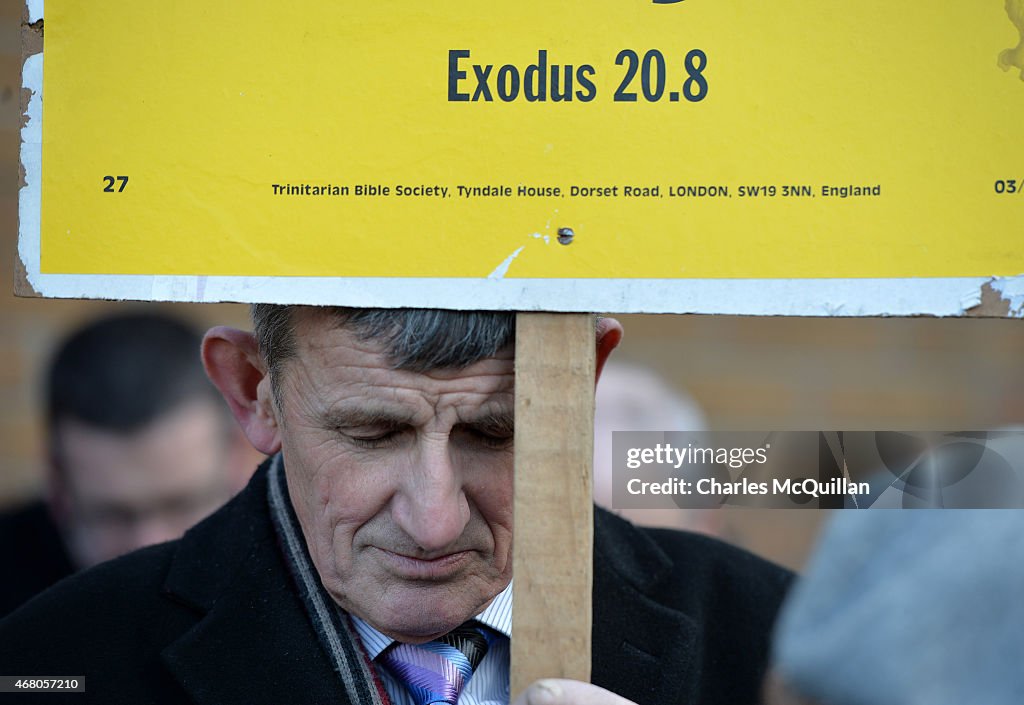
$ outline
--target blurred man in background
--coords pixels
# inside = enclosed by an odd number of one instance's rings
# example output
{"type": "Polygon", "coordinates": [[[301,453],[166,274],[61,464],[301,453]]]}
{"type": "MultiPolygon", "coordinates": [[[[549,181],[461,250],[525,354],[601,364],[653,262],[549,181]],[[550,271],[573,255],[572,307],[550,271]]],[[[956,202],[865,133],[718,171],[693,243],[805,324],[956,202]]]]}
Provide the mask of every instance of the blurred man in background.
{"type": "Polygon", "coordinates": [[[0,516],[0,565],[5,576],[0,582],[0,618],[64,576],[145,546],[177,538],[243,487],[260,457],[232,420],[220,396],[206,378],[199,356],[201,336],[181,321],[158,313],[135,313],[101,319],[72,334],[55,354],[46,379],[47,498],[0,516]]]}

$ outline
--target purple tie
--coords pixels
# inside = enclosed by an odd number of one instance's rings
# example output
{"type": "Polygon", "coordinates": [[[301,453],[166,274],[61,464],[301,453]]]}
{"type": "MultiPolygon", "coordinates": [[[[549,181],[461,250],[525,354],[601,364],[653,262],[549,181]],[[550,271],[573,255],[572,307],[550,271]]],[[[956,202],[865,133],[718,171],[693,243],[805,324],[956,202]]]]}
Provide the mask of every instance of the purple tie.
{"type": "Polygon", "coordinates": [[[461,692],[484,657],[493,637],[485,628],[473,622],[467,622],[449,633],[435,640],[419,645],[413,645],[396,642],[378,656],[378,660],[382,663],[407,687],[416,705],[427,705],[435,703],[456,704],[461,692]]]}

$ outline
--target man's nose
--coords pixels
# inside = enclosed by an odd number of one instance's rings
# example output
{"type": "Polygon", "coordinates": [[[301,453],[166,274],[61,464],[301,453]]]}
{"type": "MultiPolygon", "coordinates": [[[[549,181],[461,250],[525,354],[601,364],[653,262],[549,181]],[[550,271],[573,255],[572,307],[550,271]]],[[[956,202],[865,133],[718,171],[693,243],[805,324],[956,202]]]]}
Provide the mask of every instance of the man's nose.
{"type": "Polygon", "coordinates": [[[453,546],[462,534],[470,518],[470,510],[463,489],[460,474],[449,453],[447,441],[422,442],[415,467],[409,469],[394,506],[394,519],[401,529],[416,542],[420,549],[428,553],[437,553],[453,546]]]}

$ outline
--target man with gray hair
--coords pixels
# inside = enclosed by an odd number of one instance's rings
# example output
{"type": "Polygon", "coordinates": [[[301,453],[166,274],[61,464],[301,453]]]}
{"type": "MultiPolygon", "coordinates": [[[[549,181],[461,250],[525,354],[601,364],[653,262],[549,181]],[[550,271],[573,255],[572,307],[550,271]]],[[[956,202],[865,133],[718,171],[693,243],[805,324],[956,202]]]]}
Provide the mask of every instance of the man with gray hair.
{"type": "MultiPolygon", "coordinates": [[[[0,624],[0,661],[8,672],[85,674],[92,696],[101,702],[294,703],[508,703],[511,638],[514,313],[254,306],[255,334],[221,327],[207,332],[202,351],[206,369],[254,446],[271,456],[239,497],[179,541],[131,556],[69,582],[0,624]],[[51,645],[44,657],[30,647],[45,640],[51,645]],[[96,604],[113,591],[118,603],[96,604]]],[[[521,703],[626,703],[753,703],[763,671],[771,623],[790,576],[786,571],[714,540],[676,532],[643,530],[599,510],[595,517],[593,685],[547,679],[528,688],[521,703]]],[[[616,320],[600,319],[595,330],[598,373],[623,334],[616,320]]]]}

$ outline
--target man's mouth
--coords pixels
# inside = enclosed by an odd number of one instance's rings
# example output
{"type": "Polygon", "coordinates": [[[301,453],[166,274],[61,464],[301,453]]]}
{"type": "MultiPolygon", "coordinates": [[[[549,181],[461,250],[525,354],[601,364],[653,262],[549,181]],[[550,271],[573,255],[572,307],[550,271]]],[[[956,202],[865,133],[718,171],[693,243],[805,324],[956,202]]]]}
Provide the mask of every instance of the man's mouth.
{"type": "Polygon", "coordinates": [[[392,572],[405,579],[414,580],[439,581],[452,578],[465,567],[466,563],[471,559],[472,551],[459,551],[433,556],[414,556],[379,548],[377,549],[392,572]]]}

